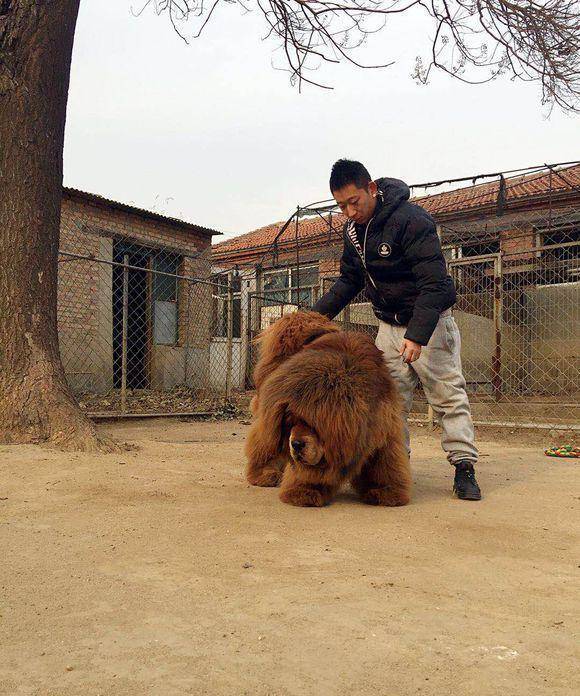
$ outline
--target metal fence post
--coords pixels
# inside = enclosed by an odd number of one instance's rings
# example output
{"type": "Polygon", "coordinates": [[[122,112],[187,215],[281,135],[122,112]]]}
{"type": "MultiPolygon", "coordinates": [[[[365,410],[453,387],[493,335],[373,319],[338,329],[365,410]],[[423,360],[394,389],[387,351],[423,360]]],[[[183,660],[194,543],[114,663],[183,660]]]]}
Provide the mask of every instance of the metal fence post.
{"type": "Polygon", "coordinates": [[[232,382],[232,365],[233,343],[233,289],[232,278],[230,274],[228,274],[227,329],[226,362],[226,378],[225,397],[229,400],[231,396],[232,382]]]}
{"type": "Polygon", "coordinates": [[[503,322],[503,293],[502,270],[502,256],[497,256],[494,260],[493,273],[494,271],[493,283],[494,293],[493,291],[494,303],[493,313],[494,323],[494,340],[495,344],[494,353],[492,357],[492,383],[495,402],[500,402],[503,389],[501,371],[502,359],[501,350],[503,322]]]}
{"type": "Polygon", "coordinates": [[[122,353],[121,376],[121,412],[126,413],[126,399],[127,377],[127,345],[128,323],[128,302],[129,280],[129,255],[125,254],[123,258],[123,299],[122,322],[122,353]]]}
{"type": "Polygon", "coordinates": [[[344,308],[343,312],[344,330],[348,331],[352,329],[351,324],[351,312],[350,303],[344,308]]]}
{"type": "Polygon", "coordinates": [[[253,339],[255,330],[254,321],[255,310],[254,305],[256,301],[255,292],[249,292],[247,297],[246,318],[246,350],[243,354],[245,359],[244,376],[244,388],[248,389],[251,384],[254,359],[254,344],[253,339]]]}
{"type": "Polygon", "coordinates": [[[184,386],[189,387],[188,379],[189,375],[189,363],[190,359],[189,355],[190,351],[191,316],[191,283],[185,280],[185,286],[187,290],[186,318],[184,324],[185,335],[184,356],[184,386]]]}

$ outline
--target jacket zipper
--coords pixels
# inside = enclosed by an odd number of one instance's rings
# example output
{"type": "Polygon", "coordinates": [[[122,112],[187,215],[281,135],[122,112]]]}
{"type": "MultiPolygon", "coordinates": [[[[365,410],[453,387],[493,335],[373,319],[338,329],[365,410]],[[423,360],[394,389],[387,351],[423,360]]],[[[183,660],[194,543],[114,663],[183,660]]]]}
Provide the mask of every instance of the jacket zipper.
{"type": "Polygon", "coordinates": [[[369,221],[366,226],[365,231],[363,242],[363,249],[362,262],[368,277],[376,291],[378,289],[367,267],[366,262],[366,249],[367,235],[369,227],[371,223],[374,218],[374,215],[369,221]]]}
{"type": "Polygon", "coordinates": [[[366,225],[362,248],[356,234],[356,229],[353,222],[351,222],[347,231],[347,235],[356,252],[360,258],[363,265],[363,268],[368,278],[375,289],[378,290],[377,286],[366,265],[366,245],[368,230],[371,223],[374,218],[373,216],[366,225]]]}

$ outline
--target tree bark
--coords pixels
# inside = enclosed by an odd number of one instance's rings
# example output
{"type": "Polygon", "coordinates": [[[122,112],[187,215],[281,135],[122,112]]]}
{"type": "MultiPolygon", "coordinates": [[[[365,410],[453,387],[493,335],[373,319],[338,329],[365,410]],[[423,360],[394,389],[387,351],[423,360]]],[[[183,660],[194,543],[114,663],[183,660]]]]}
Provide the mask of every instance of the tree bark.
{"type": "Polygon", "coordinates": [[[79,0],[0,0],[0,412],[0,441],[7,443],[29,443],[46,442],[68,449],[94,450],[108,447],[98,436],[94,424],[80,409],[67,383],[59,352],[57,328],[57,277],[62,189],[64,132],[72,50],[79,0]]]}

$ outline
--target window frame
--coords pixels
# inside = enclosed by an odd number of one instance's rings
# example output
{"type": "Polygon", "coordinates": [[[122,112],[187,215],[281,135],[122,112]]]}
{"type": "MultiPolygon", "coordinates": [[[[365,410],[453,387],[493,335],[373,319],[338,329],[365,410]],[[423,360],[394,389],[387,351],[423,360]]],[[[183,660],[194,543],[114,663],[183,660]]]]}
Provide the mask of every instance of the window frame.
{"type": "Polygon", "coordinates": [[[309,291],[309,303],[307,306],[312,306],[318,298],[320,290],[320,274],[318,262],[297,266],[289,266],[273,269],[264,270],[262,277],[262,292],[267,301],[267,306],[274,306],[283,304],[287,304],[295,306],[305,306],[304,302],[300,303],[293,300],[293,294],[299,291],[301,293],[309,291]],[[286,282],[284,286],[271,289],[265,288],[265,282],[267,278],[276,275],[285,275],[286,282]],[[312,270],[316,270],[316,281],[304,284],[298,281],[295,285],[294,276],[312,270]],[[278,297],[268,298],[269,295],[285,296],[283,300],[278,297]]]}
{"type": "Polygon", "coordinates": [[[212,339],[227,339],[229,288],[230,283],[234,285],[233,298],[233,313],[232,340],[240,340],[242,337],[242,279],[234,270],[226,273],[216,273],[211,275],[212,287],[212,339]]]}
{"type": "Polygon", "coordinates": [[[180,337],[180,286],[178,277],[180,274],[183,262],[183,256],[178,254],[152,250],[151,259],[152,280],[151,285],[152,337],[153,346],[165,346],[174,347],[179,345],[180,337]],[[175,320],[175,328],[173,340],[169,341],[160,340],[156,334],[156,324],[158,320],[157,303],[170,304],[174,307],[173,312],[175,320]],[[165,282],[173,275],[174,289],[172,295],[174,299],[161,299],[158,297],[159,289],[157,282],[161,280],[165,282]],[[164,263],[170,258],[174,261],[175,269],[173,274],[164,269],[155,267],[160,262],[164,263]],[[159,275],[161,272],[168,275],[159,275]]]}

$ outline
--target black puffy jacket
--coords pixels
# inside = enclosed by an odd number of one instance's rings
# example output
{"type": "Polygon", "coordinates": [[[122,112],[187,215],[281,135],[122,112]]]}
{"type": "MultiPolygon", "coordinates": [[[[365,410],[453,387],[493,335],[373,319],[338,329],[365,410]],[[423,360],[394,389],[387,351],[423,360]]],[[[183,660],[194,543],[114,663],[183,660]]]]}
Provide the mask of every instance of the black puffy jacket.
{"type": "Polygon", "coordinates": [[[344,226],[344,248],[340,266],[340,277],[332,287],[314,306],[315,310],[333,319],[366,285],[366,292],[379,319],[391,324],[407,326],[405,337],[422,345],[427,344],[443,311],[451,307],[457,301],[454,285],[447,271],[434,221],[424,209],[409,202],[410,190],[405,183],[396,179],[384,178],[377,180],[379,194],[374,215],[367,225],[358,225],[349,220],[344,226]]]}

